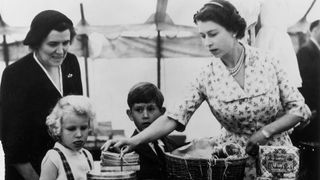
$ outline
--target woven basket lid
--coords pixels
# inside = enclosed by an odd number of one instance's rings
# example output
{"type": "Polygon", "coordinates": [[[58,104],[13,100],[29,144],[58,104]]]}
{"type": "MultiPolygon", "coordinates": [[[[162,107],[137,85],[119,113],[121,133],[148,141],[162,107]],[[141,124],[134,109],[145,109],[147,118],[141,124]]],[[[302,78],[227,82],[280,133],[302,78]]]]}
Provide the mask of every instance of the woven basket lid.
{"type": "MultiPolygon", "coordinates": [[[[119,161],[120,163],[121,157],[120,159],[120,154],[118,153],[108,152],[109,151],[105,152],[101,152],[101,158],[102,162],[107,161],[119,161]]],[[[123,160],[129,163],[135,163],[139,161],[139,155],[137,153],[133,152],[125,154],[124,153],[123,160]]]]}
{"type": "Polygon", "coordinates": [[[134,171],[128,171],[110,172],[101,172],[98,170],[92,170],[87,173],[87,179],[90,180],[96,179],[103,180],[110,180],[131,179],[136,177],[136,175],[134,171]]]}

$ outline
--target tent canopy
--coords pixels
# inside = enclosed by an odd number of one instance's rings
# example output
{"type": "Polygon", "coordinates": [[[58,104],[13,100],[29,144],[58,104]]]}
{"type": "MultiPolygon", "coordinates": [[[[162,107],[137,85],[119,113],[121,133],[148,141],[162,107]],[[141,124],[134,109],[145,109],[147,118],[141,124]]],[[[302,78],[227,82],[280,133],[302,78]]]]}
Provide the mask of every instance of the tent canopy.
{"type": "MultiPolygon", "coordinates": [[[[151,15],[157,11],[157,7],[160,8],[166,5],[159,6],[157,0],[93,0],[31,0],[27,1],[13,0],[0,0],[0,13],[7,24],[13,27],[28,27],[36,14],[45,9],[56,9],[66,14],[75,24],[81,20],[81,16],[78,4],[83,3],[85,15],[87,21],[90,25],[99,27],[104,26],[141,24],[145,22],[151,15]]],[[[194,26],[192,19],[193,15],[207,0],[168,0],[166,6],[165,12],[170,16],[173,22],[177,25],[181,25],[194,26]]],[[[290,23],[293,25],[295,23],[302,17],[313,0],[287,0],[288,8],[290,16],[292,19],[290,23]]],[[[319,2],[316,2],[314,7],[308,15],[307,20],[310,21],[320,18],[319,11],[320,7],[319,2]]],[[[254,0],[230,0],[238,4],[242,4],[242,9],[247,9],[244,11],[253,11],[247,6],[254,0]]],[[[167,1],[162,0],[158,2],[163,3],[167,1]]],[[[161,14],[163,18],[165,14],[161,14]]],[[[264,0],[260,0],[256,2],[263,1],[264,0]]]]}

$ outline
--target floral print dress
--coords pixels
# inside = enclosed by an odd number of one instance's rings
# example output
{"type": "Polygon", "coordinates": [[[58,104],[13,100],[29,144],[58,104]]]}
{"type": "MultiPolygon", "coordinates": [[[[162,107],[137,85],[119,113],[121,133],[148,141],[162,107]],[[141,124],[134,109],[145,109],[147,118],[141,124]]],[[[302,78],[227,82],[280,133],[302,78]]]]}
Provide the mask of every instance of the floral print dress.
{"type": "MultiPolygon", "coordinates": [[[[214,58],[212,62],[203,69],[200,74],[191,85],[185,97],[175,110],[169,111],[167,115],[171,119],[178,121],[180,126],[176,129],[182,131],[187,124],[192,115],[203,102],[207,102],[212,113],[224,128],[220,136],[216,139],[217,143],[230,142],[237,143],[245,148],[247,141],[251,135],[266,125],[272,122],[285,113],[296,115],[306,120],[310,117],[311,113],[304,101],[304,99],[297,89],[288,80],[287,75],[283,70],[279,64],[279,60],[273,57],[270,53],[261,51],[245,44],[245,77],[243,89],[229,72],[220,59],[214,58]]],[[[268,141],[267,145],[279,146],[282,145],[292,145],[287,131],[274,136],[268,141]]],[[[245,179],[252,179],[256,178],[255,160],[249,157],[245,171],[245,179]]]]}

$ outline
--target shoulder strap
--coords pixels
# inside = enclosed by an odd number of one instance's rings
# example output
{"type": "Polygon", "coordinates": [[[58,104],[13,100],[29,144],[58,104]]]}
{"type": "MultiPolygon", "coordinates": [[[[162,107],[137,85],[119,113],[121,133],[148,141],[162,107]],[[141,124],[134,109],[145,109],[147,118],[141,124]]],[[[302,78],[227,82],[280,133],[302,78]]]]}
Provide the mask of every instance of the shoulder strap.
{"type": "Polygon", "coordinates": [[[92,169],[92,165],[90,161],[86,152],[85,151],[84,149],[83,152],[85,156],[87,159],[90,169],[91,171],[92,169]]]}
{"type": "Polygon", "coordinates": [[[66,158],[60,149],[56,148],[53,148],[53,150],[56,150],[59,154],[63,163],[64,169],[66,173],[67,179],[68,180],[74,180],[74,178],[69,164],[66,159],[66,158]]]}

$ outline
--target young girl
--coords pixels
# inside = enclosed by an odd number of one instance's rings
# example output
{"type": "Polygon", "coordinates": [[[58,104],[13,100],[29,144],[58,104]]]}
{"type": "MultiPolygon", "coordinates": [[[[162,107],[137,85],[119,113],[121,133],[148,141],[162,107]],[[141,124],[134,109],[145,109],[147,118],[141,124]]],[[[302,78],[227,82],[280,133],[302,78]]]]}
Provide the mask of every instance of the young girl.
{"type": "Polygon", "coordinates": [[[53,149],[49,150],[42,161],[40,180],[60,180],[64,179],[71,180],[79,180],[86,179],[86,173],[93,168],[93,159],[91,153],[83,147],[87,139],[90,126],[95,117],[95,114],[93,110],[92,105],[87,97],[75,95],[71,95],[61,98],[52,111],[47,117],[46,124],[48,127],[50,135],[56,140],[56,142],[53,149]]]}

